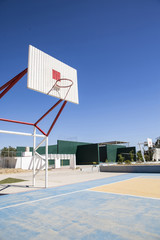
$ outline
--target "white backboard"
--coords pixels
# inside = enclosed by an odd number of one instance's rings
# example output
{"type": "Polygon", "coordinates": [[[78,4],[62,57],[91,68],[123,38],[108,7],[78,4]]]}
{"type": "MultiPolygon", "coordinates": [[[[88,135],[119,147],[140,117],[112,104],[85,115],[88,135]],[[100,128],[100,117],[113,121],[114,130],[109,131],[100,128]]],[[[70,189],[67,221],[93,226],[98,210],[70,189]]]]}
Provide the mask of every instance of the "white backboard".
{"type": "Polygon", "coordinates": [[[67,101],[78,104],[79,103],[78,96],[77,74],[77,70],[52,57],[36,48],[30,45],[29,47],[28,68],[28,75],[27,86],[28,88],[57,98],[64,99],[67,101]]]}
{"type": "Polygon", "coordinates": [[[148,138],[147,139],[148,147],[153,147],[152,139],[148,138]]]}

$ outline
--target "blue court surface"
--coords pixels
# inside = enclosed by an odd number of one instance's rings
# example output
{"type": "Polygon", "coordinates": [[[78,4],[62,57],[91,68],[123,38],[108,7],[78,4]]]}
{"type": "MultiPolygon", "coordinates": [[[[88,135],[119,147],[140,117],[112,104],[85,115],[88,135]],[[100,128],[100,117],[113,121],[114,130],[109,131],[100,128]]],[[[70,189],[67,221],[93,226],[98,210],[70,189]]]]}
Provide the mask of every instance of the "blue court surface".
{"type": "Polygon", "coordinates": [[[62,239],[66,240],[71,239],[75,240],[79,239],[84,240],[92,239],[101,240],[105,239],[110,240],[128,240],[132,239],[137,240],[147,240],[160,239],[160,198],[144,197],[120,194],[116,194],[104,192],[91,191],[91,188],[123,181],[142,176],[148,176],[160,179],[160,174],[125,174],[112,177],[70,185],[27,192],[9,195],[0,196],[0,240],[23,240],[27,239],[37,240],[62,239]]]}

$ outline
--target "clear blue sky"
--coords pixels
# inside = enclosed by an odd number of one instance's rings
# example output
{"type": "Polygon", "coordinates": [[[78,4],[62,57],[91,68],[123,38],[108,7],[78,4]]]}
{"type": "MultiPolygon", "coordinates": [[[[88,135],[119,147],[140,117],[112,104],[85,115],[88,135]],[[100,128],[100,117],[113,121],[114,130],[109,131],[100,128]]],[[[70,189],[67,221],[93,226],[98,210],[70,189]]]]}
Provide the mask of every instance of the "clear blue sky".
{"type": "MultiPolygon", "coordinates": [[[[0,0],[0,69],[0,86],[27,67],[29,43],[34,46],[54,57],[77,69],[78,73],[79,98],[80,104],[67,103],[66,107],[49,138],[49,144],[55,144],[57,139],[72,140],[88,142],[99,142],[117,140],[128,141],[133,145],[145,141],[148,136],[154,140],[160,135],[160,18],[160,0],[26,0],[0,0]]],[[[0,117],[23,121],[34,122],[55,103],[57,99],[27,89],[27,75],[0,101],[0,117]]],[[[0,134],[0,148],[7,146],[32,146],[32,138],[0,134]]],[[[0,122],[0,129],[15,131],[31,132],[32,128],[0,122]]],[[[53,118],[54,111],[42,125],[42,129],[47,129],[53,118]]]]}

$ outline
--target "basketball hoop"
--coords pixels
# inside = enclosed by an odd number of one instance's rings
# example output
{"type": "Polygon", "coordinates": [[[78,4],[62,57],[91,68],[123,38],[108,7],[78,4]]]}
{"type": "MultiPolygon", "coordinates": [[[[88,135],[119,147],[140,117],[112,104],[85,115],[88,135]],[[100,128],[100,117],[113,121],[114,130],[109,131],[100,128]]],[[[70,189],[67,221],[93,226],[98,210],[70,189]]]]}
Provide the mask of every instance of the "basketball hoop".
{"type": "Polygon", "coordinates": [[[15,135],[33,136],[33,157],[32,161],[33,171],[33,186],[35,186],[35,177],[39,171],[45,167],[45,187],[48,187],[48,137],[56,123],[62,112],[65,106],[68,101],[74,103],[79,104],[78,96],[77,75],[77,70],[67,65],[60,61],[55,58],[48,55],[36,48],[30,45],[29,47],[28,68],[27,68],[2,86],[0,86],[0,99],[27,73],[28,76],[27,81],[27,87],[35,91],[41,92],[45,94],[50,94],[50,96],[60,98],[55,104],[34,123],[18,121],[14,120],[0,118],[0,121],[2,121],[20,124],[31,126],[33,127],[33,132],[29,133],[17,132],[0,130],[0,133],[17,134],[15,135]],[[38,125],[51,111],[57,107],[61,102],[62,104],[51,125],[48,130],[48,132],[44,132],[38,125]],[[45,142],[45,157],[40,155],[36,150],[45,142]],[[36,145],[36,137],[42,137],[43,140],[36,145]],[[46,164],[42,165],[37,164],[37,160],[39,163],[39,159],[44,160],[46,164]],[[36,133],[36,129],[40,131],[41,135],[36,133]],[[72,86],[72,92],[70,90],[72,86]],[[37,172],[35,171],[37,166],[37,172]],[[63,76],[63,78],[60,77],[63,76]]]}
{"type": "Polygon", "coordinates": [[[56,86],[60,88],[64,88],[71,87],[73,85],[73,81],[70,79],[64,78],[60,78],[62,79],[58,79],[55,84],[56,84],[56,86]],[[61,81],[69,81],[70,83],[70,84],[62,86],[59,86],[57,83],[61,81]]]}
{"type": "Polygon", "coordinates": [[[53,86],[49,91],[47,94],[48,96],[49,94],[52,90],[53,90],[57,91],[60,97],[60,92],[59,92],[61,88],[68,88],[68,90],[64,98],[64,100],[67,96],[69,92],[71,87],[72,87],[73,83],[74,82],[70,79],[65,78],[61,78],[61,79],[56,80],[55,84],[53,86]],[[62,83],[64,81],[68,81],[68,84],[66,85],[59,85],[60,81],[62,83]]]}

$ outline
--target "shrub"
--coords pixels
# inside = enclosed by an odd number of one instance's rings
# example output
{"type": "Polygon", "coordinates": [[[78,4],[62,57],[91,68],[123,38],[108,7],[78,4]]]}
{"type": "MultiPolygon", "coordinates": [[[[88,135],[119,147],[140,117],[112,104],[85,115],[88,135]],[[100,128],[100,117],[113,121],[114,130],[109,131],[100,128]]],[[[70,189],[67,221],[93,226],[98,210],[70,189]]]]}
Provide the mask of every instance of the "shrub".
{"type": "Polygon", "coordinates": [[[144,156],[146,161],[150,161],[150,156],[146,154],[144,156]]]}
{"type": "Polygon", "coordinates": [[[125,164],[131,164],[131,161],[129,160],[125,160],[125,164]]]}
{"type": "Polygon", "coordinates": [[[137,155],[137,160],[140,162],[144,161],[143,160],[143,158],[140,150],[139,152],[138,150],[137,155]]]}
{"type": "Polygon", "coordinates": [[[133,150],[129,152],[130,156],[130,161],[133,162],[134,160],[134,155],[133,150]]]}
{"type": "Polygon", "coordinates": [[[124,158],[121,153],[120,155],[119,153],[118,158],[118,164],[120,164],[124,162],[124,158]]]}

